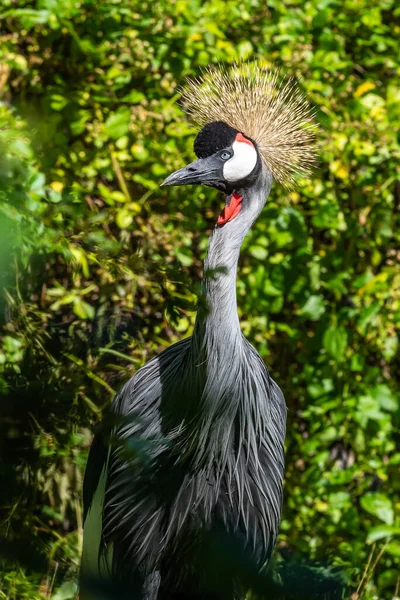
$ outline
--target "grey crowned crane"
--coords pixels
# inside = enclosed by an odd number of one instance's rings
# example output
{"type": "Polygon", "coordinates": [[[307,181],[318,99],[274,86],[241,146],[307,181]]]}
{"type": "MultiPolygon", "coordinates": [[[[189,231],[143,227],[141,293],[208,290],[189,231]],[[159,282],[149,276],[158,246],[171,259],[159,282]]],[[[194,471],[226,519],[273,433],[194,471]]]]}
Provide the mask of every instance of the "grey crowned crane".
{"type": "Polygon", "coordinates": [[[207,70],[199,79],[189,81],[182,93],[184,110],[201,128],[194,142],[195,161],[167,177],[162,186],[201,184],[213,187],[225,193],[225,202],[210,238],[202,283],[205,302],[200,304],[192,336],[173,345],[139,369],[119,392],[112,405],[113,427],[96,435],[91,448],[84,483],[84,536],[81,572],[81,599],[100,598],[87,583],[96,579],[117,591],[115,598],[171,599],[244,598],[245,591],[234,559],[222,569],[214,545],[223,539],[260,569],[268,561],[276,540],[281,519],[286,411],[284,396],[255,349],[242,334],[237,311],[236,290],[237,267],[242,241],[262,210],[269,195],[273,179],[283,184],[293,181],[297,174],[307,174],[313,163],[313,128],[309,106],[294,82],[254,64],[207,70]]]}

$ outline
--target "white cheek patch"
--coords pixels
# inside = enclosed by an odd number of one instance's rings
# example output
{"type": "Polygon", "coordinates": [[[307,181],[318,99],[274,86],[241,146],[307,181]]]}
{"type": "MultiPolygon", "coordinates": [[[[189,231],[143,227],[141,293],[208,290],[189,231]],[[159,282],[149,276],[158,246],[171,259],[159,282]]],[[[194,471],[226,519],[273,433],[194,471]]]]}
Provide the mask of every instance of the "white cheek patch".
{"type": "Polygon", "coordinates": [[[247,177],[253,170],[257,162],[257,153],[255,148],[252,143],[235,141],[232,146],[233,152],[233,156],[224,164],[223,171],[224,178],[229,182],[239,181],[247,177]]]}

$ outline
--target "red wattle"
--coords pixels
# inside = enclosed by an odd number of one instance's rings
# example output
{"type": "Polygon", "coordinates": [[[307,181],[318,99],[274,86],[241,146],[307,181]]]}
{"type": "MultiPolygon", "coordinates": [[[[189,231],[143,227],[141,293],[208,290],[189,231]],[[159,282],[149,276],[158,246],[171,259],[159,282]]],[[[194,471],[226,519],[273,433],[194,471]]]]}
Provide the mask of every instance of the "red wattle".
{"type": "Polygon", "coordinates": [[[239,213],[241,209],[241,205],[243,198],[242,196],[236,193],[233,193],[228,204],[225,206],[218,218],[217,223],[220,226],[234,219],[239,213]]]}

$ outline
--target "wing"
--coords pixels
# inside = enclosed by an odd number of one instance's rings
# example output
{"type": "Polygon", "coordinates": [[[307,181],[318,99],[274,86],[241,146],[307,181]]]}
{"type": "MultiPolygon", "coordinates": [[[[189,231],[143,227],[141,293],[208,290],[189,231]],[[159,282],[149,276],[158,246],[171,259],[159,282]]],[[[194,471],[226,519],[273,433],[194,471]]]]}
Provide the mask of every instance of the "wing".
{"type": "Polygon", "coordinates": [[[170,394],[177,380],[182,377],[180,371],[192,338],[187,338],[170,347],[145,365],[126,383],[114,400],[111,411],[111,419],[105,419],[102,431],[96,434],[92,444],[86,469],[83,488],[84,506],[84,537],[81,574],[91,577],[118,570],[118,560],[123,561],[122,553],[126,548],[116,553],[120,540],[128,538],[137,545],[143,546],[143,540],[149,540],[149,527],[143,522],[153,509],[150,505],[140,507],[140,491],[138,482],[145,481],[146,465],[165,448],[165,432],[160,407],[163,395],[170,394]]]}

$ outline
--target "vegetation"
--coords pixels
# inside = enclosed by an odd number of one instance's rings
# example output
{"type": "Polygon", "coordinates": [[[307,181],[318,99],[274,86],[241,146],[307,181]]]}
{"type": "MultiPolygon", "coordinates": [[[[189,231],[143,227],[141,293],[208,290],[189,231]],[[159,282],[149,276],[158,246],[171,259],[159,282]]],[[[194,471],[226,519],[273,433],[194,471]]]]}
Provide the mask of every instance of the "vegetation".
{"type": "Polygon", "coordinates": [[[320,144],[320,166],[311,178],[289,193],[276,185],[265,209],[244,244],[237,287],[243,332],[261,353],[286,395],[288,407],[287,467],[284,515],[275,561],[293,557],[339,571],[346,581],[345,598],[392,598],[399,595],[400,519],[399,435],[400,217],[400,10],[394,0],[294,0],[284,3],[277,0],[141,0],[1,0],[0,75],[0,281],[1,487],[0,598],[73,599],[81,539],[81,485],[92,429],[122,383],[157,351],[192,332],[203,254],[221,202],[216,192],[204,188],[159,190],[162,178],[192,159],[193,130],[177,104],[177,87],[209,63],[259,58],[298,77],[316,109],[320,144]]]}

